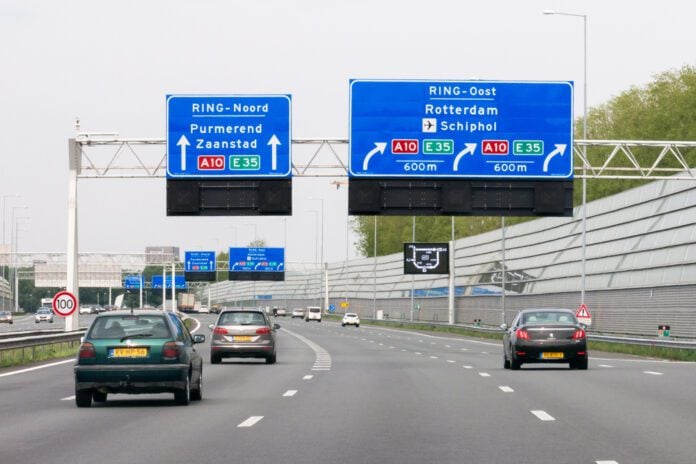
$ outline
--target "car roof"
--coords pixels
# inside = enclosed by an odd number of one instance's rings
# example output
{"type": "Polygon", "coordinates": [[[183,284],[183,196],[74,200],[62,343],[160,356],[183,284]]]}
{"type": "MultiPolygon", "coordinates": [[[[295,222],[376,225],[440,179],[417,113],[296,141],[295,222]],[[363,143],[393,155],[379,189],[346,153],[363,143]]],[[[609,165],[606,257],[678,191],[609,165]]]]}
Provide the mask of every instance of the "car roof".
{"type": "MultiPolygon", "coordinates": [[[[243,307],[239,308],[228,308],[221,311],[221,314],[227,312],[253,312],[264,313],[264,311],[258,308],[252,307],[248,308],[244,308],[243,307]]],[[[284,308],[280,308],[278,309],[282,309],[284,308]]]]}
{"type": "Polygon", "coordinates": [[[135,311],[127,310],[121,310],[111,311],[106,313],[102,313],[97,316],[99,318],[103,317],[118,316],[143,316],[164,315],[170,312],[167,311],[157,310],[138,309],[133,310],[135,311]]]}
{"type": "Polygon", "coordinates": [[[566,312],[570,313],[574,315],[575,313],[574,311],[569,309],[563,308],[540,308],[538,309],[525,309],[520,311],[520,313],[528,313],[533,312],[537,313],[542,312],[566,312]]]}

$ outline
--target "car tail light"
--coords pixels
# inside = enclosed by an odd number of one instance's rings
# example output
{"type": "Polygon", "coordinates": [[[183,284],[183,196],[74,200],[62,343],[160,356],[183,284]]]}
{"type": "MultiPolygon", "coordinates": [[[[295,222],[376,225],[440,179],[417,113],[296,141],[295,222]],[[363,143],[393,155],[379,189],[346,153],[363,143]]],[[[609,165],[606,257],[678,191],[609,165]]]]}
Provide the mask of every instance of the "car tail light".
{"type": "Polygon", "coordinates": [[[265,335],[270,333],[270,329],[267,327],[263,327],[256,330],[256,334],[261,335],[265,335]]]}
{"type": "Polygon", "coordinates": [[[177,360],[179,356],[179,347],[176,342],[166,342],[163,346],[162,352],[162,356],[163,360],[177,360]]]}
{"type": "Polygon", "coordinates": [[[229,333],[228,330],[222,327],[217,327],[213,330],[213,334],[220,335],[224,335],[229,333]]]}
{"type": "Polygon", "coordinates": [[[575,331],[572,337],[573,340],[582,340],[586,338],[586,335],[585,330],[581,329],[579,329],[575,331]]]}
{"type": "Polygon", "coordinates": [[[79,353],[79,358],[82,359],[87,359],[96,358],[96,352],[93,344],[89,342],[85,342],[80,346],[79,353]]]}
{"type": "Polygon", "coordinates": [[[517,338],[523,340],[530,340],[530,336],[528,332],[524,329],[518,329],[516,333],[517,338]]]}

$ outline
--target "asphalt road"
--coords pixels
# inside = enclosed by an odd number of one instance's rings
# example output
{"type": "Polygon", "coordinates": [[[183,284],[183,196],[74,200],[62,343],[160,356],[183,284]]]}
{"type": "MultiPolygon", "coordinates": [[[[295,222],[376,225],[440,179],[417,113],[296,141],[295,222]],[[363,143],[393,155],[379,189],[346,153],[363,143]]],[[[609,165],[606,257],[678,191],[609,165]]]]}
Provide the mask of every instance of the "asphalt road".
{"type": "MultiPolygon", "coordinates": [[[[0,334],[5,333],[26,331],[49,330],[64,330],[65,326],[65,322],[64,318],[54,315],[54,323],[45,322],[35,323],[35,315],[32,313],[13,317],[13,324],[0,323],[0,334]]],[[[96,315],[83,314],[79,316],[79,321],[80,327],[88,327],[96,316],[96,315]]]]}
{"type": "MultiPolygon", "coordinates": [[[[108,402],[79,410],[74,404],[72,361],[24,372],[19,368],[0,370],[0,463],[182,463],[480,463],[627,464],[648,463],[693,464],[696,459],[694,432],[696,421],[696,365],[591,354],[589,371],[576,371],[561,367],[525,366],[519,371],[502,370],[502,349],[498,343],[367,327],[345,327],[326,321],[318,323],[280,318],[278,363],[272,366],[256,360],[226,360],[215,366],[208,364],[209,344],[198,345],[205,359],[203,400],[186,407],[176,406],[171,395],[110,395],[108,402]]],[[[215,316],[200,316],[200,332],[209,337],[207,326],[215,316]]]]}

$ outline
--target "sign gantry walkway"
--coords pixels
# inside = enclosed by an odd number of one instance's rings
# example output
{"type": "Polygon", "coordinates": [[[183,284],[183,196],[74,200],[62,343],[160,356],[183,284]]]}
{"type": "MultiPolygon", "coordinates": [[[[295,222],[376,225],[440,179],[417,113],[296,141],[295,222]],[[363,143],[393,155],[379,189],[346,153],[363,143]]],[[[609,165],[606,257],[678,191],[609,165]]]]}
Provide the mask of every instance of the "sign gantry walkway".
{"type": "MultiPolygon", "coordinates": [[[[696,180],[696,142],[684,141],[589,140],[575,140],[573,145],[574,161],[574,177],[592,179],[633,179],[656,180],[663,179],[686,180],[696,180]]],[[[164,178],[166,174],[166,139],[143,138],[139,139],[121,138],[116,134],[92,133],[82,133],[70,140],[76,155],[77,176],[82,179],[97,178],[164,178]]],[[[293,146],[292,175],[296,177],[317,177],[346,178],[348,174],[348,139],[338,138],[303,138],[292,140],[293,146]]]]}

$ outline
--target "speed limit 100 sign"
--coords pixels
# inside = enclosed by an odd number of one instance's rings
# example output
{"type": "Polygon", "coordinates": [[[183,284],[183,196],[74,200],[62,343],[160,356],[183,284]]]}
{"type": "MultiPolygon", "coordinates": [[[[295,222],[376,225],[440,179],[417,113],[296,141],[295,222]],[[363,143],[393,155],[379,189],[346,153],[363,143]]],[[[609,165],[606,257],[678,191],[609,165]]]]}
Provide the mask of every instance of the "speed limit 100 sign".
{"type": "Polygon", "coordinates": [[[58,293],[53,297],[52,304],[53,310],[56,314],[60,316],[65,317],[69,316],[73,314],[77,307],[77,301],[75,297],[71,292],[63,291],[58,293]]]}

